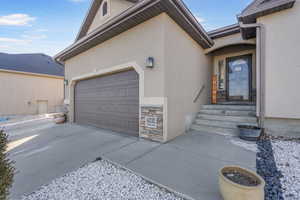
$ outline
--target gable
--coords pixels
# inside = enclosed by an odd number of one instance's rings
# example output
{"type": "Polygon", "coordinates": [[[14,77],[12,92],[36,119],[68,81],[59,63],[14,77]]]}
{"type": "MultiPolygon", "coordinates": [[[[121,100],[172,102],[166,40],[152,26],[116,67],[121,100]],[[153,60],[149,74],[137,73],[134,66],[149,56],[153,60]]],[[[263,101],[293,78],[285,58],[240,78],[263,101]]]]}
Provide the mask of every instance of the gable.
{"type": "Polygon", "coordinates": [[[87,15],[83,23],[79,33],[76,39],[77,40],[81,39],[81,38],[90,33],[94,30],[108,21],[126,10],[135,4],[139,0],[94,0],[92,3],[87,15]],[[102,9],[104,1],[108,2],[107,3],[107,12],[108,12],[106,16],[102,16],[102,9]]]}
{"type": "MultiPolygon", "coordinates": [[[[145,22],[154,17],[162,13],[166,13],[170,17],[185,31],[189,34],[191,38],[197,42],[202,48],[208,48],[212,46],[213,42],[201,25],[192,14],[190,10],[185,5],[182,0],[136,0],[137,3],[125,10],[125,11],[109,20],[98,28],[91,32],[87,35],[83,34],[79,34],[79,36],[75,42],[67,48],[62,51],[55,56],[55,59],[62,62],[83,52],[132,28],[140,24],[145,22]]],[[[83,33],[84,27],[87,26],[83,26],[80,33],[83,33]]]]}
{"type": "Polygon", "coordinates": [[[290,8],[292,8],[296,0],[255,0],[247,7],[246,7],[238,17],[241,22],[246,23],[255,23],[257,18],[263,16],[271,14],[275,12],[281,11],[290,8]]]}

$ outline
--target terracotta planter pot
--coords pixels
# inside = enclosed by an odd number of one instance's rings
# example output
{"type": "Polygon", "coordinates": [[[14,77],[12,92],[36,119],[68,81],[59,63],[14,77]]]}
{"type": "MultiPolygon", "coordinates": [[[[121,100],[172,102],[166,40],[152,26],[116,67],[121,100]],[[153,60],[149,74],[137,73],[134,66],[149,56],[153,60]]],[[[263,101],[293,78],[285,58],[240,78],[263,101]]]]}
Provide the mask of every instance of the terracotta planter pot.
{"type": "Polygon", "coordinates": [[[235,200],[233,199],[240,200],[264,200],[264,193],[265,181],[257,174],[256,173],[246,169],[236,166],[228,166],[220,170],[219,175],[219,183],[220,191],[222,195],[224,200],[235,200]],[[234,170],[242,174],[244,174],[254,179],[259,184],[255,186],[245,186],[234,182],[230,180],[226,177],[224,175],[225,172],[231,171],[234,170]]]}

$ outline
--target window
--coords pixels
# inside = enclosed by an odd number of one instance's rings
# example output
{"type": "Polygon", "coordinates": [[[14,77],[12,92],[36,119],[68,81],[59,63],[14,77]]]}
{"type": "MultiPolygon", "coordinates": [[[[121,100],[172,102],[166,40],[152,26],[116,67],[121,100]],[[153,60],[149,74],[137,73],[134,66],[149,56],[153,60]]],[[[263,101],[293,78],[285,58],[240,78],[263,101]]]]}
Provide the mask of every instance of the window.
{"type": "Polygon", "coordinates": [[[104,17],[108,16],[109,14],[109,4],[108,0],[104,0],[101,6],[101,16],[104,17]]]}
{"type": "Polygon", "coordinates": [[[225,69],[224,60],[222,59],[223,60],[219,60],[218,65],[218,72],[219,90],[224,90],[225,88],[225,69]]]}
{"type": "Polygon", "coordinates": [[[102,16],[104,16],[108,14],[108,3],[106,1],[103,3],[102,12],[102,16]]]}

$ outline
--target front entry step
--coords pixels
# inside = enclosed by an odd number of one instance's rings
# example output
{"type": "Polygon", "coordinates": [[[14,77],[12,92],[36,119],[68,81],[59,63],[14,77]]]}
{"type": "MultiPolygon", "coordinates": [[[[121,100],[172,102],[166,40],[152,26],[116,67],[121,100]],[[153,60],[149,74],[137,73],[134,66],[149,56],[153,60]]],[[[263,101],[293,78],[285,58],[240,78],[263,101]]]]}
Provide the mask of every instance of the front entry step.
{"type": "Polygon", "coordinates": [[[256,106],[250,105],[225,105],[211,104],[209,105],[203,105],[202,104],[201,109],[220,110],[230,110],[247,111],[256,111],[256,106]]]}
{"type": "Polygon", "coordinates": [[[197,118],[195,122],[198,125],[208,126],[212,127],[229,128],[234,129],[239,125],[256,126],[257,126],[257,124],[256,122],[252,123],[244,122],[238,122],[226,121],[210,120],[205,120],[197,118]]]}
{"type": "Polygon", "coordinates": [[[255,116],[256,114],[256,112],[255,111],[247,110],[228,110],[214,109],[216,110],[210,109],[204,109],[200,111],[199,114],[217,115],[221,115],[234,116],[255,116]]]}
{"type": "Polygon", "coordinates": [[[248,123],[256,123],[257,121],[256,117],[248,116],[236,116],[220,115],[210,115],[202,114],[198,114],[198,119],[214,120],[221,121],[229,121],[233,122],[248,123]]]}
{"type": "Polygon", "coordinates": [[[238,130],[237,126],[240,125],[258,126],[256,115],[256,107],[251,105],[203,105],[196,118],[191,128],[192,130],[220,134],[225,135],[238,136],[238,130]]]}

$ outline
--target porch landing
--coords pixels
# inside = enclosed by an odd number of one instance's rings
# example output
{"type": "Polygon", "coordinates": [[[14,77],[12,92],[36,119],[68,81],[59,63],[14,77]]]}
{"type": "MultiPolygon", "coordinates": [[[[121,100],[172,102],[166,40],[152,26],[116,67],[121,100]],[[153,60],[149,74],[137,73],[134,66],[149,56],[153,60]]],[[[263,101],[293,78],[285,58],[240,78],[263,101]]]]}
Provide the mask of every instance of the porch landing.
{"type": "Polygon", "coordinates": [[[229,102],[219,102],[215,105],[250,105],[254,106],[257,104],[254,102],[247,102],[249,101],[243,102],[239,101],[235,102],[236,101],[231,101],[229,102]]]}

